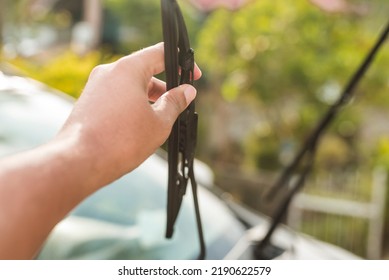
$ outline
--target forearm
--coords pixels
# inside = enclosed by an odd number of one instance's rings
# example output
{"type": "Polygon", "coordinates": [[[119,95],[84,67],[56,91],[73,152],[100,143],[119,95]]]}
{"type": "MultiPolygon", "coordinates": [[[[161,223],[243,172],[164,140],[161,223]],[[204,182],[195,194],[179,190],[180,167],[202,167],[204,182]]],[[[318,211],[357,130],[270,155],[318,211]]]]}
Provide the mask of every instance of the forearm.
{"type": "Polygon", "coordinates": [[[29,259],[35,255],[51,230],[68,212],[102,183],[105,179],[99,177],[99,162],[89,157],[96,155],[87,150],[94,148],[83,145],[78,133],[74,133],[67,136],[58,138],[47,144],[27,152],[22,153],[0,161],[0,259],[29,259]],[[85,174],[93,174],[86,177],[85,174]]]}

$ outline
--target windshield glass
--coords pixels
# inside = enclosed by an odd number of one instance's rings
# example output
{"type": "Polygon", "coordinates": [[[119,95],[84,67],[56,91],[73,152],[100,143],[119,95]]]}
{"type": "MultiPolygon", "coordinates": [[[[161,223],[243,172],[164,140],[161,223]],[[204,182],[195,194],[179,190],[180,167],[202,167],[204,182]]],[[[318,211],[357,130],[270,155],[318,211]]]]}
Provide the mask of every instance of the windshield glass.
{"type": "MultiPolygon", "coordinates": [[[[147,161],[134,171],[88,198],[74,210],[68,220],[69,224],[58,227],[58,237],[61,236],[64,227],[73,227],[74,232],[85,231],[92,232],[102,227],[116,229],[102,236],[96,236],[93,243],[88,235],[88,244],[83,252],[78,251],[78,256],[72,255],[77,258],[83,258],[90,248],[99,247],[104,253],[104,257],[134,259],[195,259],[199,252],[198,238],[191,192],[189,187],[183,203],[175,229],[174,237],[170,240],[165,238],[166,210],[166,161],[153,154],[147,161]],[[91,224],[87,228],[79,223],[79,218],[96,219],[99,223],[91,224]]],[[[242,235],[243,227],[223,204],[215,196],[203,189],[199,190],[201,212],[208,250],[208,258],[222,258],[232,247],[242,235]],[[211,206],[212,211],[205,211],[205,205],[211,206]]],[[[98,251],[94,258],[99,258],[98,251]]],[[[40,257],[44,258],[45,250],[40,257]]]]}
{"type": "Polygon", "coordinates": [[[24,149],[33,147],[45,142],[54,136],[65,121],[72,107],[70,103],[54,95],[48,95],[36,90],[30,90],[27,94],[14,89],[5,89],[0,91],[0,156],[12,153],[24,149]]]}

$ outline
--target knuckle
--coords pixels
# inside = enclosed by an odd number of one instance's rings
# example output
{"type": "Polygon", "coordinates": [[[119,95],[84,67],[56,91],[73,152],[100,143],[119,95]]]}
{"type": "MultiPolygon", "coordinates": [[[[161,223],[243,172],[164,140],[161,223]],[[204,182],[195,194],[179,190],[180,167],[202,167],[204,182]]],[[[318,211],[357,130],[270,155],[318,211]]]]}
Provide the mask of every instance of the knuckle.
{"type": "Polygon", "coordinates": [[[102,65],[98,65],[93,68],[90,74],[91,79],[93,77],[99,76],[104,73],[105,73],[107,66],[106,64],[100,64],[102,65]]]}
{"type": "Polygon", "coordinates": [[[126,77],[130,78],[141,83],[144,87],[147,87],[148,82],[150,78],[147,77],[144,72],[144,63],[140,57],[135,55],[131,55],[129,56],[123,57],[118,60],[113,64],[112,69],[112,73],[118,76],[124,75],[122,74],[125,73],[126,77]]]}
{"type": "Polygon", "coordinates": [[[132,68],[128,66],[132,64],[131,63],[123,58],[122,58],[116,61],[112,64],[111,72],[115,75],[117,75],[121,73],[126,73],[130,71],[131,69],[132,68]]]}

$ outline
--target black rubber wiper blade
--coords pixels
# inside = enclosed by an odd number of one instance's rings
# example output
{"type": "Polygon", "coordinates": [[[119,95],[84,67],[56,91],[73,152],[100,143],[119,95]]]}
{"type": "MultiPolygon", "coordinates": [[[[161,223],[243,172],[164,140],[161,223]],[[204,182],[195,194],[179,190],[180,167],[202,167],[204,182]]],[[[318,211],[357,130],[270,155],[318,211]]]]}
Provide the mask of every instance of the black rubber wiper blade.
{"type": "MultiPolygon", "coordinates": [[[[196,220],[199,238],[200,248],[199,259],[204,259],[206,250],[201,221],[197,193],[197,185],[194,174],[194,160],[197,132],[198,115],[195,111],[195,103],[193,100],[190,105],[182,112],[174,124],[170,135],[168,139],[168,186],[167,217],[166,238],[172,238],[174,231],[174,226],[179,213],[184,195],[185,195],[188,182],[190,181],[193,195],[196,220]]],[[[161,0],[163,33],[165,54],[165,67],[167,90],[174,88],[182,84],[193,84],[194,76],[194,53],[190,46],[189,38],[184,20],[178,4],[175,0],[161,0]]]]}
{"type": "Polygon", "coordinates": [[[389,33],[389,21],[376,41],[376,42],[350,79],[344,88],[339,99],[329,109],[313,130],[305,142],[301,149],[296,155],[292,161],[286,168],[269,192],[265,195],[265,199],[269,201],[274,199],[281,189],[284,189],[286,185],[290,184],[293,176],[300,170],[301,170],[297,180],[290,186],[289,191],[276,209],[273,216],[273,220],[265,237],[258,244],[255,254],[257,258],[263,258],[267,246],[269,246],[271,237],[277,227],[281,222],[293,198],[303,186],[306,179],[312,169],[318,144],[324,132],[338,115],[341,110],[350,100],[353,96],[356,88],[368,69],[387,38],[389,33]]]}

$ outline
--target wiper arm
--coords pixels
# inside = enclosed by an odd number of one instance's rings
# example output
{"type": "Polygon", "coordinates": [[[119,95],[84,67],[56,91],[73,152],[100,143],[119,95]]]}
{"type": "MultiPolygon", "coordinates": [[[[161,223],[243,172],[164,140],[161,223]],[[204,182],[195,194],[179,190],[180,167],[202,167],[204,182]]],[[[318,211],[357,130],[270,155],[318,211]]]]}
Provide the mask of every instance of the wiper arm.
{"type": "MultiPolygon", "coordinates": [[[[167,227],[166,230],[166,237],[169,238],[173,237],[174,227],[187,187],[188,181],[190,181],[192,189],[200,247],[199,259],[205,259],[205,246],[198,202],[197,191],[197,185],[194,174],[194,158],[197,135],[197,130],[198,116],[195,110],[195,103],[193,100],[190,105],[180,115],[174,124],[170,135],[168,139],[168,162],[169,166],[168,175],[167,227]]],[[[175,0],[161,0],[162,14],[162,21],[165,55],[165,67],[167,90],[174,88],[182,84],[193,84],[194,76],[194,53],[190,46],[189,38],[184,20],[178,4],[175,0]]]]}
{"type": "Polygon", "coordinates": [[[322,135],[339,113],[343,106],[348,103],[353,96],[356,87],[365,74],[379,50],[382,46],[387,38],[389,33],[389,21],[380,36],[379,34],[378,40],[353,75],[342,92],[340,97],[329,109],[306,140],[304,144],[293,160],[287,167],[265,197],[266,200],[273,200],[279,191],[291,182],[291,177],[301,170],[298,178],[290,188],[288,193],[284,197],[279,206],[275,211],[272,223],[265,237],[258,244],[255,251],[256,258],[266,258],[266,249],[270,242],[271,237],[277,227],[281,222],[286,212],[293,197],[303,186],[306,178],[312,169],[317,146],[322,135]]]}

